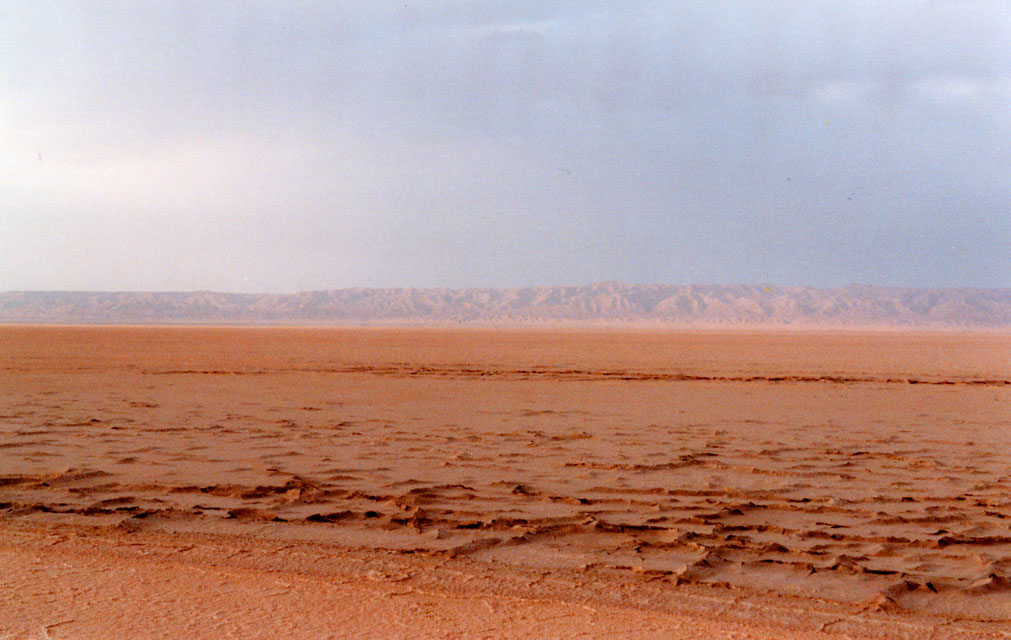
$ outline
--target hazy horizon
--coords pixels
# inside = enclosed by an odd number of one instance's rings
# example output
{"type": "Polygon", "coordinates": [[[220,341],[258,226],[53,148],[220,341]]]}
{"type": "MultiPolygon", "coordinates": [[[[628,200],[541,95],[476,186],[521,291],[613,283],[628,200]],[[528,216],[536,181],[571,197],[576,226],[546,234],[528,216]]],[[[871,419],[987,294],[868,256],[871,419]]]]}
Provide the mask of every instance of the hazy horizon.
{"type": "Polygon", "coordinates": [[[283,293],[351,288],[507,288],[603,282],[844,287],[854,283],[923,288],[1008,288],[1011,280],[1011,14],[1001,2],[735,2],[619,3],[445,2],[228,3],[32,2],[0,6],[0,286],[0,290],[283,293]]]}
{"type": "Polygon", "coordinates": [[[925,291],[942,291],[983,290],[1004,291],[1011,290],[1011,286],[972,286],[958,287],[885,285],[863,282],[853,282],[832,286],[821,287],[803,284],[783,284],[771,282],[633,282],[613,280],[600,280],[592,282],[573,282],[511,285],[498,287],[492,286],[376,286],[350,285],[320,289],[297,289],[281,291],[247,291],[216,289],[5,289],[1,293],[86,294],[185,294],[208,293],[229,295],[270,296],[284,296],[318,292],[325,292],[360,289],[383,290],[448,291],[483,290],[496,291],[530,289],[558,289],[565,288],[582,289],[611,284],[629,288],[648,287],[673,288],[685,287],[702,288],[731,288],[735,287],[777,289],[783,290],[796,289],[807,289],[819,291],[829,291],[864,288],[879,289],[903,289],[925,291]]]}

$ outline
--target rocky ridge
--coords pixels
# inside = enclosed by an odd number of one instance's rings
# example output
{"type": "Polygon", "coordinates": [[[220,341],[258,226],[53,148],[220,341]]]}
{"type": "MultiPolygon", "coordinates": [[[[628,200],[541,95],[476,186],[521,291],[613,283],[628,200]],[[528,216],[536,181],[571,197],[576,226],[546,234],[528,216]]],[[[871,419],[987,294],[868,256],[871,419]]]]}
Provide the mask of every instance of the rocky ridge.
{"type": "Polygon", "coordinates": [[[714,325],[1011,327],[1011,289],[923,289],[856,285],[832,289],[762,285],[641,285],[605,282],[582,286],[555,286],[512,288],[425,289],[415,288],[353,288],[285,294],[247,294],[212,292],[64,292],[18,291],[0,292],[0,323],[263,324],[449,323],[536,324],[572,323],[714,325]]]}

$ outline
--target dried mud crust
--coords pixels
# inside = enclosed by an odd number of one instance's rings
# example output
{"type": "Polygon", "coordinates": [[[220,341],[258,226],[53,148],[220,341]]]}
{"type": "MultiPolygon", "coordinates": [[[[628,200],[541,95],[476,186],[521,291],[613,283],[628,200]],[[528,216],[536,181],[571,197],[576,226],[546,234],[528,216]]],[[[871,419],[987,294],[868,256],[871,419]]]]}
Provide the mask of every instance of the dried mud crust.
{"type": "Polygon", "coordinates": [[[383,365],[355,364],[337,368],[233,369],[146,369],[141,372],[147,375],[269,375],[307,373],[316,374],[340,374],[357,373],[396,377],[458,379],[479,378],[513,380],[594,381],[616,380],[621,381],[704,382],[873,384],[915,384],[957,386],[1011,386],[1011,379],[970,377],[953,379],[938,377],[877,377],[855,376],[753,375],[725,376],[670,372],[623,370],[563,369],[544,367],[524,369],[482,368],[449,365],[433,366],[418,366],[407,363],[391,363],[383,365]]]}
{"type": "MultiPolygon", "coordinates": [[[[660,361],[626,335],[418,332],[257,332],[107,329],[65,333],[49,329],[30,350],[7,342],[9,369],[0,372],[0,522],[4,526],[96,532],[97,539],[245,539],[318,553],[416,562],[428,572],[476,567],[492,576],[522,576],[591,598],[595,583],[610,585],[598,597],[661,598],[654,611],[672,610],[686,593],[716,593],[725,607],[747,611],[761,600],[897,620],[927,620],[952,636],[1011,622],[1011,384],[1011,340],[1005,337],[920,337],[782,336],[771,342],[760,336],[648,336],[650,349],[684,356],[656,375],[660,361]],[[256,375],[204,375],[203,371],[260,372],[256,375]]],[[[838,615],[810,628],[844,635],[851,619],[838,615]]]]}
{"type": "MultiPolygon", "coordinates": [[[[789,597],[723,585],[676,584],[608,570],[543,570],[511,566],[454,555],[434,555],[390,550],[345,548],[310,542],[263,540],[255,537],[188,533],[126,532],[93,527],[64,525],[45,527],[3,521],[0,525],[0,560],[10,554],[23,558],[36,554],[53,566],[74,567],[76,561],[95,562],[106,578],[118,564],[131,576],[146,569],[168,581],[197,572],[230,575],[250,584],[265,601],[278,594],[277,585],[318,590],[323,587],[346,586],[386,598],[438,598],[455,600],[461,614],[478,603],[493,612],[535,603],[582,609],[598,616],[649,616],[677,620],[679,625],[751,635],[718,635],[712,637],[799,638],[1011,638],[1007,625],[896,611],[885,602],[873,601],[854,607],[812,598],[789,597]],[[275,587],[263,589],[265,579],[275,587]]],[[[77,601],[87,606],[88,593],[98,591],[78,574],[75,592],[86,594],[77,601]]],[[[130,606],[129,584],[122,586],[123,601],[115,606],[130,606]]],[[[23,578],[15,579],[22,590],[33,583],[23,578]]],[[[263,607],[262,601],[245,603],[263,607]]],[[[63,624],[78,620],[71,615],[63,624]]]]}
{"type": "MultiPolygon", "coordinates": [[[[339,468],[311,477],[275,468],[266,470],[264,484],[241,484],[236,473],[227,484],[181,484],[169,477],[140,479],[130,471],[72,468],[46,473],[0,475],[0,517],[9,521],[106,526],[125,532],[209,532],[287,540],[334,541],[444,559],[466,558],[517,568],[635,575],[638,581],[749,589],[899,611],[920,611],[968,621],[1011,620],[1011,507],[1004,492],[1009,477],[1000,457],[956,462],[895,435],[842,448],[782,447],[748,451],[727,434],[715,434],[693,451],[646,464],[593,451],[609,434],[616,447],[636,444],[630,434],[528,430],[482,435],[479,441],[493,451],[533,446],[540,460],[526,469],[518,460],[511,469],[477,446],[448,452],[442,466],[427,471],[428,481],[404,476],[386,468],[339,468]],[[477,468],[482,482],[456,483],[477,468]],[[847,498],[832,495],[839,483],[847,485],[847,498]],[[947,478],[942,492],[936,483],[939,472],[947,478]]],[[[236,450],[263,439],[290,460],[302,458],[281,433],[314,433],[294,423],[254,430],[213,431],[219,447],[234,437],[236,450]]],[[[108,445],[138,436],[109,431],[103,423],[64,426],[63,443],[72,432],[85,441],[100,438],[108,445]]],[[[657,429],[673,440],[670,449],[686,451],[698,429],[657,429]]],[[[137,456],[157,464],[166,457],[191,463],[202,461],[199,452],[187,449],[175,456],[138,450],[137,456]]],[[[328,440],[354,448],[364,432],[331,433],[328,440]]],[[[386,442],[393,450],[409,451],[393,433],[386,442]]],[[[446,434],[427,434],[433,445],[446,434]]]]}

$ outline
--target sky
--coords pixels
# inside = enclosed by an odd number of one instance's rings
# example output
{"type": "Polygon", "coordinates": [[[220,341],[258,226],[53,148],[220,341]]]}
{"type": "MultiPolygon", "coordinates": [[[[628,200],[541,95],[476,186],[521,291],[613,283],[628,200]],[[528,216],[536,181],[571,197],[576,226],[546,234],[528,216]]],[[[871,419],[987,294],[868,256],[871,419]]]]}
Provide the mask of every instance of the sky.
{"type": "Polygon", "coordinates": [[[0,0],[0,290],[199,290],[285,292],[353,287],[503,287],[619,281],[682,284],[757,283],[835,287],[856,283],[921,287],[1011,287],[1011,14],[1005,2],[754,0],[680,2],[499,0],[276,2],[67,2],[0,0]]]}

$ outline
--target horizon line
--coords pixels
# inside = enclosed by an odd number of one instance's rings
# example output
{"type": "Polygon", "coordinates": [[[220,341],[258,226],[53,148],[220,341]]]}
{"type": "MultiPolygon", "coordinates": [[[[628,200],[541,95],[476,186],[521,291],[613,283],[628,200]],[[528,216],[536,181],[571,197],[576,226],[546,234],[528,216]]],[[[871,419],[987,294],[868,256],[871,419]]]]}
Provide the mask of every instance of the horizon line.
{"type": "Polygon", "coordinates": [[[616,285],[626,287],[753,287],[763,289],[803,289],[826,291],[862,288],[927,291],[948,291],[965,290],[988,291],[1011,291],[1011,284],[1003,286],[966,286],[934,285],[918,286],[853,282],[845,285],[821,286],[802,284],[779,284],[768,282],[706,283],[632,282],[616,280],[602,280],[583,284],[549,284],[510,286],[375,286],[355,285],[326,288],[289,290],[281,292],[253,291],[249,292],[221,289],[12,289],[0,290],[0,294],[34,293],[57,294],[197,294],[204,293],[259,296],[278,296],[354,290],[391,291],[435,291],[514,290],[556,288],[588,288],[606,285],[616,285]]]}

